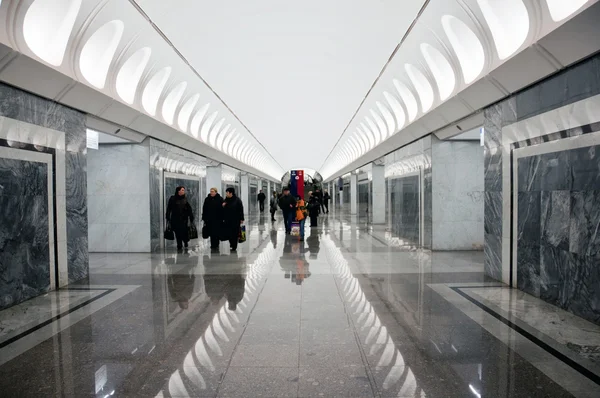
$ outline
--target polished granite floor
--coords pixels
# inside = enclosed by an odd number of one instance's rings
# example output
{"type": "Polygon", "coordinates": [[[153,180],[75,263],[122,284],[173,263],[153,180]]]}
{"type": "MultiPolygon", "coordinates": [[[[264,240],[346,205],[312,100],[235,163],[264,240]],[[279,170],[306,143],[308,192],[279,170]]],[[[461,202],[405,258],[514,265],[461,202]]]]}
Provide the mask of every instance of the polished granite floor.
{"type": "Polygon", "coordinates": [[[285,236],[281,223],[255,217],[249,224],[248,241],[233,255],[224,244],[220,253],[212,253],[203,243],[183,253],[137,254],[92,254],[90,280],[30,301],[0,313],[0,397],[340,397],[600,397],[600,328],[484,277],[482,252],[432,253],[409,246],[381,228],[370,226],[346,216],[332,214],[320,219],[320,227],[307,230],[306,243],[285,236]]]}

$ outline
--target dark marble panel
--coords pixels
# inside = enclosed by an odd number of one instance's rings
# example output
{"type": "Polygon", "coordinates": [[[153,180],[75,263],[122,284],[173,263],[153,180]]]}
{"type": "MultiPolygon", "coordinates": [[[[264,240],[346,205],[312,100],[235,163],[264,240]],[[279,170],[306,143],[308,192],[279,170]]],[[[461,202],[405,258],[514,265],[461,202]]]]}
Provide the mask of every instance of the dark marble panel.
{"type": "Polygon", "coordinates": [[[503,224],[502,215],[502,192],[487,191],[485,192],[484,224],[484,229],[485,233],[494,235],[498,237],[502,237],[502,228],[503,224]]]}
{"type": "Polygon", "coordinates": [[[526,90],[520,93],[516,97],[516,106],[518,119],[522,120],[575,102],[595,95],[600,94],[600,56],[595,56],[589,60],[569,68],[526,90]]]}
{"type": "Polygon", "coordinates": [[[600,146],[593,146],[584,148],[574,149],[569,151],[570,162],[572,169],[572,188],[574,191],[591,190],[600,190],[600,146]]]}
{"type": "Polygon", "coordinates": [[[433,167],[429,166],[424,169],[423,186],[424,203],[423,220],[424,227],[423,236],[423,244],[424,248],[431,249],[432,245],[433,224],[432,209],[433,201],[432,188],[432,168],[433,167]]]}
{"type": "Polygon", "coordinates": [[[49,227],[48,188],[48,165],[43,163],[0,158],[0,310],[47,292],[50,287],[49,227]]]}
{"type": "Polygon", "coordinates": [[[540,245],[541,233],[541,192],[519,192],[518,197],[518,210],[517,239],[519,244],[524,243],[536,245],[540,245]]]}
{"type": "Polygon", "coordinates": [[[541,181],[540,175],[541,173],[541,156],[532,156],[518,159],[517,178],[519,192],[534,192],[540,191],[541,187],[540,185],[541,181]]]}
{"type": "Polygon", "coordinates": [[[420,225],[419,176],[409,176],[395,179],[391,181],[391,200],[393,204],[392,223],[392,231],[394,235],[412,243],[419,244],[420,225]]]}
{"type": "Polygon", "coordinates": [[[518,119],[517,101],[515,95],[502,101],[499,105],[502,114],[501,119],[501,126],[504,127],[511,124],[515,123],[518,119]]]}
{"type": "Polygon", "coordinates": [[[537,297],[540,297],[540,280],[541,252],[540,246],[535,244],[528,244],[519,240],[517,247],[518,266],[517,273],[517,280],[518,288],[537,297]]]}
{"type": "Polygon", "coordinates": [[[539,277],[540,284],[539,297],[546,301],[564,308],[567,304],[567,294],[570,277],[570,265],[571,257],[569,252],[554,246],[542,245],[540,248],[540,273],[539,277]]]}
{"type": "Polygon", "coordinates": [[[156,251],[160,249],[160,243],[162,238],[161,223],[160,225],[162,215],[161,208],[161,200],[162,194],[160,190],[160,182],[162,174],[156,167],[150,166],[149,178],[150,180],[149,188],[150,196],[150,220],[151,226],[150,230],[151,236],[151,250],[156,251]]]}
{"type": "Polygon", "coordinates": [[[87,194],[86,145],[87,131],[85,122],[86,118],[85,114],[52,101],[31,94],[10,86],[0,83],[0,115],[24,122],[64,132],[66,144],[66,178],[67,200],[67,240],[69,281],[73,282],[87,276],[89,272],[87,233],[87,194]]]}
{"type": "Polygon", "coordinates": [[[600,191],[582,191],[571,193],[570,230],[570,252],[583,256],[591,256],[593,257],[600,256],[600,191]]]}
{"type": "Polygon", "coordinates": [[[80,280],[88,276],[89,272],[88,231],[87,200],[87,159],[86,154],[79,152],[67,152],[65,156],[66,168],[66,200],[67,234],[68,272],[70,283],[80,280]]]}
{"type": "Polygon", "coordinates": [[[590,321],[600,325],[600,256],[591,256],[581,255],[570,253],[569,276],[565,281],[565,296],[563,300],[566,309],[590,321]]]}
{"type": "Polygon", "coordinates": [[[75,152],[80,151],[84,151],[86,140],[85,114],[57,103],[28,93],[13,87],[0,83],[0,115],[17,120],[45,127],[66,133],[67,150],[75,152]]]}
{"type": "Polygon", "coordinates": [[[568,251],[569,250],[570,222],[571,195],[569,191],[541,191],[541,213],[540,217],[541,233],[541,242],[542,244],[568,251]]]}
{"type": "Polygon", "coordinates": [[[492,191],[501,192],[502,190],[502,152],[500,148],[486,148],[484,150],[484,177],[485,191],[488,192],[492,191]]]}
{"type": "Polygon", "coordinates": [[[487,276],[497,280],[502,280],[502,241],[501,237],[493,234],[485,233],[484,236],[484,271],[487,276]]]}
{"type": "Polygon", "coordinates": [[[543,191],[570,190],[572,185],[571,158],[569,151],[556,152],[526,157],[518,159],[518,188],[520,192],[527,191],[543,191]]]}
{"type": "Polygon", "coordinates": [[[572,181],[570,159],[568,152],[563,151],[557,152],[540,155],[541,159],[540,166],[541,166],[540,185],[541,189],[545,191],[570,190],[572,185],[572,181]]]}
{"type": "Polygon", "coordinates": [[[501,147],[502,141],[502,128],[503,122],[502,104],[497,104],[484,109],[484,144],[487,149],[501,147]]]}

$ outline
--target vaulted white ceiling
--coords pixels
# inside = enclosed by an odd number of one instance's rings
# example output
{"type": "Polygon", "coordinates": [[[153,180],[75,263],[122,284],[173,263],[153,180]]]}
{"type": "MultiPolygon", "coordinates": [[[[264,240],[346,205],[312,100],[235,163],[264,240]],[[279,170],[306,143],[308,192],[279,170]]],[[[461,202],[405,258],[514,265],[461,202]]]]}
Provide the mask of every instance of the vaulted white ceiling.
{"type": "Polygon", "coordinates": [[[423,0],[336,0],[332,1],[310,0],[295,2],[276,0],[249,1],[245,0],[217,1],[181,0],[175,1],[153,0],[135,0],[140,7],[286,171],[299,162],[316,169],[320,167],[378,75],[423,5],[423,0]]]}
{"type": "Polygon", "coordinates": [[[114,124],[105,128],[123,128],[154,137],[262,177],[277,179],[300,162],[329,179],[356,169],[425,134],[452,127],[455,122],[478,118],[478,110],[597,51],[599,7],[566,27],[561,25],[599,0],[336,0],[326,1],[308,0],[296,4],[277,0],[210,2],[206,0],[0,0],[0,80],[72,107],[114,124]]]}

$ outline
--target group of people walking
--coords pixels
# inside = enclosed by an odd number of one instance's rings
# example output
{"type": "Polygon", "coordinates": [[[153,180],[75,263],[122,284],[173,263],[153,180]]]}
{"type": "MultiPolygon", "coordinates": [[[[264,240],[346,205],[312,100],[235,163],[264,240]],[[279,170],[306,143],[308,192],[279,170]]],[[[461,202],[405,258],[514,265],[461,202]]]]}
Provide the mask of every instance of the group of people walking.
{"type": "Polygon", "coordinates": [[[207,230],[211,243],[211,249],[215,250],[219,248],[219,244],[221,240],[227,240],[230,244],[231,251],[236,251],[237,249],[241,225],[245,222],[243,203],[235,193],[235,189],[230,187],[226,189],[226,195],[223,199],[218,192],[217,188],[211,188],[209,194],[204,202],[203,208],[202,219],[207,230]]]}
{"type": "MultiPolygon", "coordinates": [[[[217,188],[211,188],[209,194],[204,202],[202,211],[203,235],[209,235],[212,250],[217,250],[221,241],[229,241],[231,250],[236,252],[241,226],[245,221],[243,204],[236,194],[235,189],[230,187],[226,189],[225,198],[221,197],[217,188]]],[[[290,194],[290,190],[286,186],[281,195],[274,191],[270,201],[270,211],[272,221],[276,221],[275,216],[278,207],[282,210],[286,234],[290,234],[292,230],[292,224],[298,221],[300,229],[300,239],[304,241],[304,229],[306,218],[310,217],[310,227],[317,227],[317,222],[320,212],[329,213],[329,205],[330,195],[326,190],[323,194],[319,189],[309,193],[307,202],[300,197],[294,197],[290,194]]],[[[175,193],[168,201],[166,216],[168,225],[175,235],[178,249],[187,248],[189,243],[189,226],[194,224],[194,215],[191,205],[187,200],[185,187],[178,186],[175,193]]],[[[261,190],[258,196],[261,213],[265,208],[266,196],[261,190]]]]}
{"type": "MultiPolygon", "coordinates": [[[[241,226],[244,222],[244,210],[242,201],[237,197],[234,188],[227,188],[225,198],[221,197],[216,188],[212,188],[203,205],[202,218],[204,225],[203,230],[207,230],[211,243],[211,249],[215,250],[219,248],[220,241],[229,241],[231,250],[236,252],[241,226]]],[[[178,250],[189,245],[189,225],[194,224],[194,216],[192,208],[186,197],[185,187],[180,186],[176,188],[176,192],[168,201],[166,216],[167,222],[176,237],[178,250]]]]}
{"type": "Polygon", "coordinates": [[[293,222],[298,222],[300,231],[300,240],[304,240],[306,216],[310,218],[310,227],[317,227],[317,223],[318,217],[321,212],[325,213],[329,213],[329,203],[330,197],[327,191],[323,194],[318,189],[314,192],[309,192],[308,203],[299,196],[295,197],[290,194],[290,190],[286,186],[280,196],[274,191],[270,206],[272,221],[276,221],[274,217],[278,206],[282,211],[286,233],[291,234],[293,222]]]}

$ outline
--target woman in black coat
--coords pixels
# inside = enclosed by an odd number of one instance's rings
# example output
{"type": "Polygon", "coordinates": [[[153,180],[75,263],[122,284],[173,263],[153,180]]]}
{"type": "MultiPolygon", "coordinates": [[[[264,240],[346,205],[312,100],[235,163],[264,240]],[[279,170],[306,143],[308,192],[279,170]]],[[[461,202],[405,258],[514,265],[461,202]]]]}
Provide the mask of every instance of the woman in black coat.
{"type": "Polygon", "coordinates": [[[211,244],[211,249],[215,250],[219,248],[221,230],[223,225],[223,206],[222,208],[223,199],[219,194],[217,188],[211,188],[209,194],[204,202],[203,207],[202,219],[206,228],[208,228],[211,244]]]}
{"type": "Polygon", "coordinates": [[[244,221],[244,211],[242,202],[235,194],[235,188],[227,188],[226,193],[226,197],[222,205],[224,210],[223,216],[224,224],[224,232],[225,236],[230,243],[231,251],[236,251],[237,249],[240,230],[240,226],[244,221]]]}
{"type": "Polygon", "coordinates": [[[274,216],[277,211],[277,204],[279,199],[276,191],[274,191],[271,198],[270,202],[270,206],[271,220],[272,222],[276,221],[274,216]]]}
{"type": "Polygon", "coordinates": [[[184,244],[187,249],[189,240],[188,231],[188,221],[193,224],[194,220],[193,211],[185,195],[185,187],[179,185],[176,189],[175,195],[171,196],[168,202],[166,215],[166,219],[175,234],[177,242],[177,248],[181,250],[184,244]]]}
{"type": "Polygon", "coordinates": [[[317,196],[315,195],[311,195],[309,199],[308,205],[308,209],[310,218],[310,226],[313,227],[317,227],[317,222],[318,216],[320,212],[320,207],[321,205],[319,200],[317,196]]]}

